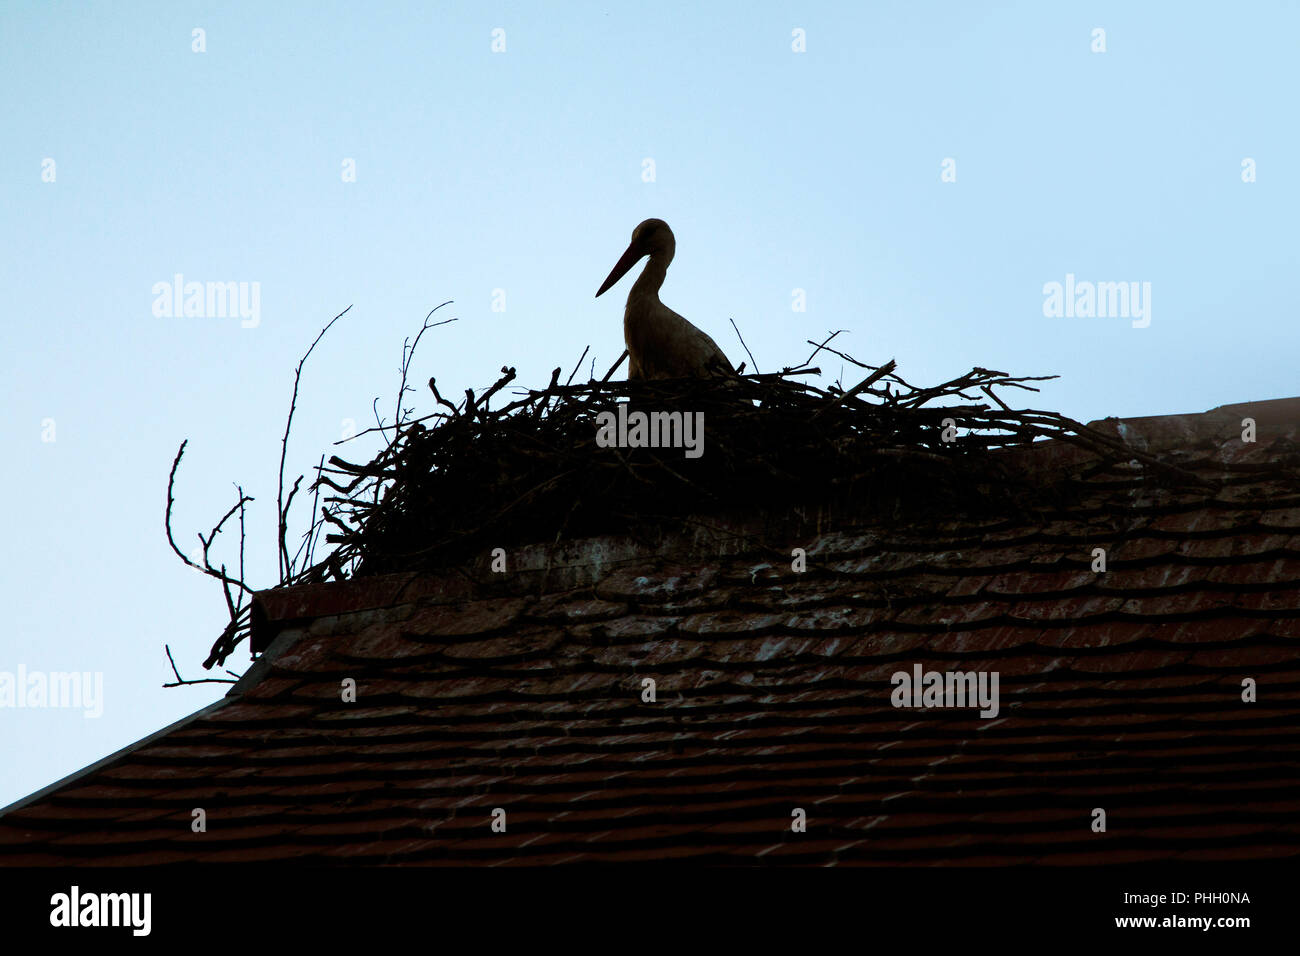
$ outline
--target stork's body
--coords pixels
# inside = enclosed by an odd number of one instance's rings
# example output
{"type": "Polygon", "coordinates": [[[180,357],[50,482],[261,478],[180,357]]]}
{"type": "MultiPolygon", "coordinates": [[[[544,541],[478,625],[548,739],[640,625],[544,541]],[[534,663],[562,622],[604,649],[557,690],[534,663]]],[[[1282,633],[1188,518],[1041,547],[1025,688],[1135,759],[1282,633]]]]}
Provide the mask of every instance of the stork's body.
{"type": "Polygon", "coordinates": [[[629,293],[624,316],[624,337],[629,356],[628,379],[661,379],[734,375],[734,368],[712,338],[661,302],[658,295],[675,252],[675,237],[666,223],[658,219],[649,219],[636,226],[631,243],[597,293],[601,295],[633,267],[640,258],[649,255],[648,262],[629,293]]]}

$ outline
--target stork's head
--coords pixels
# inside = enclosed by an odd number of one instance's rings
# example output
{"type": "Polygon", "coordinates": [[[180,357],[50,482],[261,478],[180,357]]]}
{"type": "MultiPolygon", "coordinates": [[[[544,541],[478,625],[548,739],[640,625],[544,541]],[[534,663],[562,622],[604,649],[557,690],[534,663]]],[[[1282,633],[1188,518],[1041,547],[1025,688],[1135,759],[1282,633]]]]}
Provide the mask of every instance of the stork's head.
{"type": "Polygon", "coordinates": [[[620,280],[640,259],[648,255],[665,257],[670,262],[675,252],[675,238],[668,224],[660,219],[652,218],[642,221],[633,231],[630,244],[596,294],[597,298],[620,280]]]}

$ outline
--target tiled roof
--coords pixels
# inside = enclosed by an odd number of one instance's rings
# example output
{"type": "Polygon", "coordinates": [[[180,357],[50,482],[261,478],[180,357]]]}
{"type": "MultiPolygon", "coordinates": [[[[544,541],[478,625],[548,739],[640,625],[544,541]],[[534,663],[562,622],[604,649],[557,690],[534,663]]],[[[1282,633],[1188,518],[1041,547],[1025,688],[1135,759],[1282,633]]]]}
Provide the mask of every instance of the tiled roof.
{"type": "MultiPolygon", "coordinates": [[[[1097,426],[1222,484],[1212,492],[1156,488],[1122,467],[1092,477],[1091,491],[1049,516],[995,520],[946,515],[925,526],[802,513],[783,523],[716,516],[665,528],[657,542],[609,537],[511,552],[506,575],[480,568],[392,575],[262,592],[257,601],[254,642],[267,651],[228,697],[187,720],[8,809],[0,819],[0,864],[283,860],[383,863],[544,863],[650,859],[750,863],[1071,863],[1279,858],[1300,854],[1300,398],[1179,416],[1099,422],[1097,426]],[[1001,712],[986,720],[970,709],[902,709],[891,706],[892,674],[921,670],[998,672],[1001,712]],[[1258,442],[1241,442],[1241,418],[1256,418],[1258,442]],[[206,809],[207,833],[190,832],[193,808],[206,809]],[[792,570],[791,549],[806,548],[807,571],[792,570]],[[356,680],[356,702],[340,700],[343,679],[356,680]],[[791,832],[794,809],[807,812],[807,832],[791,832]],[[643,679],[657,682],[657,702],[642,701],[643,679]],[[506,810],[506,832],[492,831],[493,809],[506,810]],[[1094,807],[1106,811],[1106,832],[1093,832],[1094,807]],[[1106,572],[1093,571],[1094,548],[1105,549],[1106,572]],[[1256,682],[1257,701],[1242,701],[1245,679],[1256,682]]],[[[1078,462],[1084,453],[1053,445],[1022,452],[1026,468],[1078,462]]]]}

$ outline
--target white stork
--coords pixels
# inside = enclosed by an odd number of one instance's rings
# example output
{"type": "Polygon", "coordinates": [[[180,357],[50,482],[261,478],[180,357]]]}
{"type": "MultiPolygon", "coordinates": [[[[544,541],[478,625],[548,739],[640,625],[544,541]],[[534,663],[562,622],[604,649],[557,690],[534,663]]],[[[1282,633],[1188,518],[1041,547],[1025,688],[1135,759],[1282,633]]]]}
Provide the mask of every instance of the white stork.
{"type": "Polygon", "coordinates": [[[667,223],[652,217],[642,222],[634,229],[630,244],[597,292],[597,298],[610,288],[644,256],[649,256],[648,262],[629,293],[624,314],[624,337],[629,356],[628,380],[723,376],[735,374],[734,368],[712,338],[661,302],[658,294],[675,253],[675,238],[667,223]]]}

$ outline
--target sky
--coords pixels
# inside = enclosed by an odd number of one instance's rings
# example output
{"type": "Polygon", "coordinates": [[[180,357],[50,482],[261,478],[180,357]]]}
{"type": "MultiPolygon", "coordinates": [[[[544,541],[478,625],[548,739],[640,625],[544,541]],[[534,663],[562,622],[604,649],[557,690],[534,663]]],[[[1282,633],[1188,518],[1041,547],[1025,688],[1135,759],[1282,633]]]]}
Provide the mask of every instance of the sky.
{"type": "MultiPolygon", "coordinates": [[[[729,322],[735,320],[762,372],[800,363],[833,330],[838,347],[875,366],[893,357],[908,382],[933,385],[977,366],[1059,378],[1017,403],[1083,419],[1201,412],[1222,404],[1300,395],[1295,291],[1299,4],[865,2],[47,3],[0,0],[0,272],[4,317],[0,322],[0,452],[11,481],[0,565],[0,807],[211,703],[228,689],[216,683],[167,689],[169,644],[184,678],[213,677],[200,666],[226,619],[220,586],[180,563],[163,534],[168,471],[183,439],[172,526],[188,552],[245,489],[249,505],[246,579],[256,588],[277,584],[275,504],[281,440],[297,362],[323,326],[349,306],[305,365],[285,470],[290,481],[328,454],[367,460],[377,446],[339,440],[393,415],[403,345],[437,304],[454,322],[426,333],[411,369],[414,384],[435,376],[445,395],[488,385],[510,364],[522,385],[543,386],[556,366],[604,372],[623,351],[621,314],[631,277],[597,300],[593,295],[644,217],[666,219],[678,239],[662,300],[714,337],[735,363],[749,360],[729,322]],[[3,693],[4,680],[88,673],[92,702],[58,707],[3,693]],[[1097,283],[1124,283],[1132,298],[1099,316],[1074,298],[1097,283]],[[206,300],[209,285],[241,293],[239,310],[206,300]],[[1070,290],[1070,309],[1052,307],[1052,282],[1070,290]],[[187,312],[185,283],[204,291],[187,312]]],[[[824,384],[854,372],[823,353],[824,384]]],[[[236,562],[238,538],[223,534],[214,556],[236,562]]],[[[420,415],[434,406],[423,386],[407,402],[420,415]]],[[[307,527],[299,508],[290,535],[307,527]]]]}

